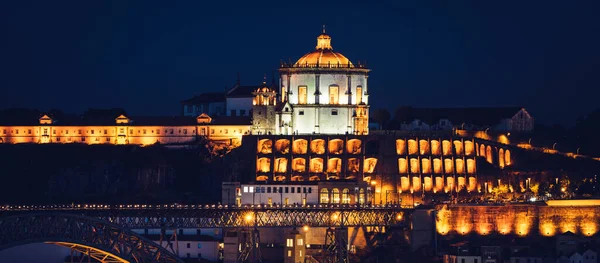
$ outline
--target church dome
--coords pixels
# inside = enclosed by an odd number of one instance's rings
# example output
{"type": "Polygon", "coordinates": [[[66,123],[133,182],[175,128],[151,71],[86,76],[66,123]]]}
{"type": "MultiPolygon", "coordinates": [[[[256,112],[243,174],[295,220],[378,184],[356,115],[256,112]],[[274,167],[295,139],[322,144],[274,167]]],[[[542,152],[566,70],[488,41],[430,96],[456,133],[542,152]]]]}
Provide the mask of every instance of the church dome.
{"type": "Polygon", "coordinates": [[[294,65],[294,67],[318,67],[322,68],[339,67],[355,67],[350,60],[340,53],[333,51],[331,44],[331,37],[324,32],[317,37],[317,43],[316,50],[306,54],[297,61],[294,65]]]}

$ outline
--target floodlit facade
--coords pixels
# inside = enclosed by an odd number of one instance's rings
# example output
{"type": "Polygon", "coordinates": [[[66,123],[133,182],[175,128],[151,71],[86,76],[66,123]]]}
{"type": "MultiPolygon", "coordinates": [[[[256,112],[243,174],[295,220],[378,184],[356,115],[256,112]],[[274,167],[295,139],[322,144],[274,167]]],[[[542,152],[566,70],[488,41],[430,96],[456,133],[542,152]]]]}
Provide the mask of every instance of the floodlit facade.
{"type": "Polygon", "coordinates": [[[345,134],[364,135],[368,134],[368,114],[369,106],[368,102],[367,81],[369,70],[362,64],[354,64],[342,54],[334,51],[331,45],[331,37],[324,32],[318,36],[316,50],[308,53],[302,57],[294,64],[282,64],[279,70],[280,74],[280,85],[276,95],[274,90],[265,90],[255,94],[259,99],[255,99],[254,105],[264,106],[262,110],[253,109],[253,118],[261,120],[253,122],[253,130],[257,134],[279,134],[283,135],[302,134],[345,134]]]}
{"type": "Polygon", "coordinates": [[[235,118],[222,117],[216,120],[206,114],[202,114],[197,117],[148,117],[130,118],[124,115],[116,116],[113,123],[97,120],[56,120],[48,115],[43,115],[36,124],[35,122],[25,125],[10,125],[0,126],[0,143],[53,143],[64,144],[68,143],[125,145],[130,144],[137,145],[168,144],[191,144],[202,138],[217,142],[234,145],[239,145],[243,135],[250,133],[250,121],[246,118],[235,118]]]}

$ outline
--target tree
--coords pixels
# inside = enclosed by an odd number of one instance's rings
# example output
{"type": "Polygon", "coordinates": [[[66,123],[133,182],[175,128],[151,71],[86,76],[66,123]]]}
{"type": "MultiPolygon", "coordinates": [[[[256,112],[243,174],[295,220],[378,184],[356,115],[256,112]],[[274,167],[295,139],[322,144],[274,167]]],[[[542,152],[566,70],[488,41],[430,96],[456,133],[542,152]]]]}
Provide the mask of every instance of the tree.
{"type": "Polygon", "coordinates": [[[380,129],[384,129],[387,128],[387,125],[390,120],[391,116],[388,110],[387,109],[383,109],[379,108],[381,109],[376,109],[372,111],[371,112],[371,118],[372,120],[380,125],[380,129]]]}

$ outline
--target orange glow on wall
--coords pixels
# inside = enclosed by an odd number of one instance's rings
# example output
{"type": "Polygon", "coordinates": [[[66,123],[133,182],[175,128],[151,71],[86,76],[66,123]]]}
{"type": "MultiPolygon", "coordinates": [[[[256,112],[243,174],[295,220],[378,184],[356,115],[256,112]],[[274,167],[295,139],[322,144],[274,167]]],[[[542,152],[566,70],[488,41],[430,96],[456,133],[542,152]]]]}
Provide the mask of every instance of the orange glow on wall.
{"type": "Polygon", "coordinates": [[[285,158],[277,158],[275,162],[275,167],[274,169],[276,173],[286,173],[287,171],[287,159],[285,158]]]}
{"type": "Polygon", "coordinates": [[[444,190],[444,181],[442,177],[441,176],[437,176],[436,178],[435,176],[435,190],[438,192],[440,192],[444,190]]]}
{"type": "Polygon", "coordinates": [[[498,161],[499,165],[500,168],[504,168],[505,164],[504,166],[504,151],[501,147],[499,150],[498,158],[499,162],[498,161]]]}
{"type": "Polygon", "coordinates": [[[402,174],[406,174],[408,172],[408,168],[407,161],[405,158],[399,158],[398,161],[399,173],[402,174]]]}
{"type": "Polygon", "coordinates": [[[329,153],[334,154],[342,154],[344,149],[343,145],[343,141],[340,139],[332,139],[334,140],[330,140],[329,143],[328,147],[329,153]]]}
{"type": "Polygon", "coordinates": [[[464,188],[467,189],[466,181],[465,177],[461,176],[457,177],[457,182],[458,188],[459,190],[464,188]]]}
{"type": "Polygon", "coordinates": [[[336,173],[336,174],[341,172],[342,162],[340,158],[331,158],[328,160],[327,171],[329,173],[336,173]]]}
{"type": "Polygon", "coordinates": [[[410,188],[414,191],[420,191],[421,189],[421,181],[420,177],[416,176],[413,176],[412,181],[412,188],[410,188]]]}
{"type": "Polygon", "coordinates": [[[468,177],[469,181],[467,190],[473,192],[477,190],[477,178],[473,176],[469,176],[471,177],[468,177]]]}
{"type": "Polygon", "coordinates": [[[418,152],[418,145],[416,141],[417,140],[409,139],[408,142],[408,151],[409,155],[416,155],[418,152]]]}
{"type": "Polygon", "coordinates": [[[432,155],[440,155],[441,153],[441,146],[439,141],[437,140],[431,140],[431,151],[432,155]]]}
{"type": "Polygon", "coordinates": [[[353,173],[357,173],[361,170],[359,168],[360,164],[358,158],[349,158],[348,161],[348,167],[347,171],[353,173]]]}
{"type": "Polygon", "coordinates": [[[275,148],[278,153],[285,154],[289,153],[289,151],[290,141],[286,139],[278,139],[275,144],[275,148]]]}
{"type": "Polygon", "coordinates": [[[476,161],[473,159],[467,159],[467,173],[470,174],[475,174],[476,172],[476,161]]]}
{"type": "Polygon", "coordinates": [[[446,158],[448,159],[444,159],[444,172],[447,174],[454,174],[453,163],[452,159],[446,158]]]}
{"type": "Polygon", "coordinates": [[[428,141],[423,139],[419,141],[420,153],[421,155],[425,155],[429,154],[430,150],[430,146],[428,141]]]}
{"type": "Polygon", "coordinates": [[[502,135],[498,136],[497,142],[505,144],[510,144],[510,142],[507,136],[505,135],[502,135]]]}
{"type": "Polygon", "coordinates": [[[272,141],[268,139],[261,139],[263,140],[259,140],[258,143],[257,147],[258,153],[267,154],[273,153],[272,152],[272,141]]]}
{"type": "Polygon", "coordinates": [[[442,147],[443,155],[445,156],[452,155],[452,146],[451,142],[447,140],[443,140],[442,143],[442,147]]]}
{"type": "Polygon", "coordinates": [[[474,154],[474,145],[472,141],[465,141],[464,145],[465,147],[465,154],[466,156],[470,156],[474,154]]]}
{"type": "Polygon", "coordinates": [[[505,157],[504,155],[505,161],[505,165],[508,166],[512,164],[511,155],[510,150],[506,149],[508,150],[505,150],[505,157]]]}
{"type": "Polygon", "coordinates": [[[412,174],[418,174],[420,173],[419,160],[416,158],[411,158],[410,161],[410,170],[412,174]]]}
{"type": "Polygon", "coordinates": [[[464,172],[464,161],[461,159],[457,159],[455,160],[456,162],[456,173],[461,174],[465,173],[464,172]]]}
{"type": "Polygon", "coordinates": [[[360,154],[361,152],[361,147],[362,143],[361,140],[356,139],[352,139],[347,141],[347,152],[351,154],[360,154]]]}
{"type": "Polygon", "coordinates": [[[433,181],[431,177],[429,176],[423,178],[423,183],[425,188],[424,190],[428,192],[431,192],[433,189],[433,181]]]}
{"type": "Polygon", "coordinates": [[[442,172],[442,163],[440,159],[436,158],[434,159],[433,160],[433,172],[436,174],[441,174],[442,172]]]}
{"type": "Polygon", "coordinates": [[[366,159],[365,159],[363,172],[366,173],[373,173],[376,167],[377,161],[377,159],[375,158],[368,158],[366,159]]]}
{"type": "Polygon", "coordinates": [[[310,163],[310,172],[315,173],[322,173],[323,171],[323,159],[321,158],[311,158],[310,163]]]}
{"type": "Polygon", "coordinates": [[[455,187],[455,181],[453,177],[449,176],[447,177],[446,178],[446,184],[445,189],[448,193],[448,191],[453,191],[453,190],[455,187]]]}
{"type": "Polygon", "coordinates": [[[308,144],[307,140],[303,139],[296,139],[298,140],[294,140],[292,147],[293,147],[293,153],[296,154],[306,154],[307,152],[307,148],[308,144]]]}
{"type": "Polygon", "coordinates": [[[292,170],[295,172],[305,172],[306,166],[306,160],[303,158],[295,158],[293,159],[293,163],[292,170]]]}
{"type": "Polygon", "coordinates": [[[454,146],[456,154],[458,155],[462,155],[464,154],[463,143],[461,141],[457,140],[454,141],[454,146]]]}
{"type": "Polygon", "coordinates": [[[257,172],[261,172],[265,173],[266,172],[270,172],[270,164],[271,160],[269,158],[263,157],[264,158],[259,158],[257,162],[257,172]]]}
{"type": "Polygon", "coordinates": [[[325,143],[323,139],[316,139],[311,141],[311,152],[315,154],[324,154],[325,152],[325,143]]]}
{"type": "Polygon", "coordinates": [[[426,174],[430,174],[432,173],[431,168],[431,163],[429,159],[423,158],[422,160],[421,158],[422,164],[422,173],[426,174]]]}
{"type": "Polygon", "coordinates": [[[486,155],[486,159],[489,163],[493,163],[492,149],[491,146],[488,145],[486,148],[486,152],[485,157],[486,155]]]}
{"type": "Polygon", "coordinates": [[[485,145],[481,144],[479,150],[480,148],[479,156],[485,157],[486,155],[486,150],[485,145]]]}
{"type": "Polygon", "coordinates": [[[401,188],[403,192],[408,192],[410,189],[410,182],[409,177],[405,176],[404,176],[400,178],[401,188]]]}
{"type": "Polygon", "coordinates": [[[400,139],[399,139],[397,140],[396,141],[396,151],[398,155],[405,155],[406,153],[406,142],[404,140],[400,139]]]}

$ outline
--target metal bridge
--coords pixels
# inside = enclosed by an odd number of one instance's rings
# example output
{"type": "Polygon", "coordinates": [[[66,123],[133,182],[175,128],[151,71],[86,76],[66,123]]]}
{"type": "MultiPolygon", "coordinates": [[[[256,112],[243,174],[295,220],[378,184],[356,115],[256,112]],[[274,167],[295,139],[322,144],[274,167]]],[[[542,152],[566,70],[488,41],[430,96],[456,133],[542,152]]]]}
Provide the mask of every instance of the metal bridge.
{"type": "MultiPolygon", "coordinates": [[[[133,232],[128,229],[230,228],[251,230],[252,234],[242,242],[243,251],[239,253],[238,262],[250,261],[255,262],[260,261],[258,228],[283,227],[324,227],[328,228],[324,261],[339,262],[347,262],[347,227],[357,227],[370,226],[374,227],[403,225],[406,219],[407,209],[397,205],[321,205],[245,206],[195,205],[77,205],[8,206],[0,206],[0,250],[20,244],[46,242],[69,247],[102,262],[175,262],[179,260],[173,250],[169,251],[133,232]]],[[[165,238],[167,243],[174,240],[165,238]]]]}

